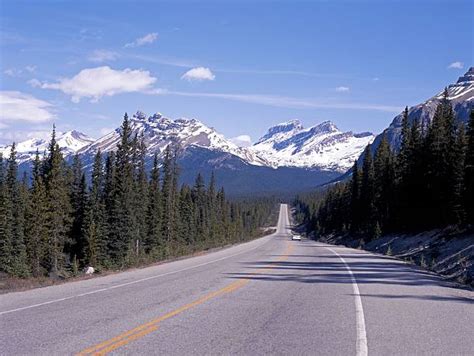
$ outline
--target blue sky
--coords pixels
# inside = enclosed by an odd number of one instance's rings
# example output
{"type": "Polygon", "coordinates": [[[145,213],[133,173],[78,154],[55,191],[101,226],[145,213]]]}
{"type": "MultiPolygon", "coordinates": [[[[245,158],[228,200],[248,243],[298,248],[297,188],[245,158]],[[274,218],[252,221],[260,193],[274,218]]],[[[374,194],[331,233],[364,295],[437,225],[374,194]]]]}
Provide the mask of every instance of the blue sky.
{"type": "Polygon", "coordinates": [[[78,129],[96,138],[119,125],[124,112],[132,113],[139,109],[149,114],[160,112],[169,117],[195,117],[229,137],[247,134],[255,141],[272,124],[299,118],[306,127],[331,119],[342,130],[381,132],[404,105],[414,105],[432,96],[446,85],[453,82],[473,64],[472,1],[190,1],[1,1],[0,5],[0,63],[1,71],[0,144],[47,133],[54,121],[60,130],[78,129]]]}

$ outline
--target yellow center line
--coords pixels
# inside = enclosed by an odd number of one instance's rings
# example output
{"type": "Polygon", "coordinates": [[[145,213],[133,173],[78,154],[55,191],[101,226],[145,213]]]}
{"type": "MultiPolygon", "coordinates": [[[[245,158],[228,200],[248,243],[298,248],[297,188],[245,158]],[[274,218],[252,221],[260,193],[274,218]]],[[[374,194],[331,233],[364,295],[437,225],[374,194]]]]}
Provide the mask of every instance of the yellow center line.
{"type": "MultiPolygon", "coordinates": [[[[216,291],[210,293],[197,300],[187,304],[164,315],[150,321],[110,339],[83,350],[76,355],[80,356],[87,355],[104,355],[135,340],[145,336],[158,329],[158,324],[163,321],[173,317],[187,310],[204,303],[213,298],[230,293],[244,286],[249,283],[249,279],[240,279],[216,291]]],[[[293,246],[287,242],[287,247],[283,255],[278,258],[277,261],[285,260],[291,252],[293,246]]],[[[261,273],[272,269],[274,267],[270,266],[268,268],[261,270],[255,270],[255,272],[259,272],[261,273]]]]}

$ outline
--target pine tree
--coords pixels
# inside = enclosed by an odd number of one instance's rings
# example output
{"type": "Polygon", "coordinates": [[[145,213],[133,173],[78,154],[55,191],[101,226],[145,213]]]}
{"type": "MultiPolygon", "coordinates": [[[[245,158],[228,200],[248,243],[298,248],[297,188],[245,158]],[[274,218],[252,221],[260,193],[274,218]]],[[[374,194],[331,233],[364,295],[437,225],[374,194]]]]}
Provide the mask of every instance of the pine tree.
{"type": "Polygon", "coordinates": [[[452,148],[452,162],[450,182],[449,205],[452,210],[451,213],[451,222],[459,224],[465,221],[465,217],[466,211],[463,203],[463,194],[465,190],[464,185],[465,183],[464,178],[465,160],[467,141],[464,125],[461,124],[457,130],[455,145],[452,148]]]}
{"type": "Polygon", "coordinates": [[[152,170],[148,188],[149,201],[148,202],[147,220],[148,234],[147,232],[146,248],[147,252],[158,256],[162,253],[158,250],[163,246],[162,235],[162,201],[160,185],[160,172],[157,153],[154,157],[152,170]]]}
{"type": "Polygon", "coordinates": [[[390,216],[390,207],[392,195],[394,178],[392,154],[385,132],[377,149],[374,159],[374,192],[375,206],[378,223],[378,228],[382,231],[387,227],[390,216]]]}
{"type": "Polygon", "coordinates": [[[31,189],[29,203],[27,207],[26,232],[27,248],[29,262],[33,276],[38,277],[44,274],[45,269],[48,265],[46,260],[48,245],[48,205],[46,189],[41,170],[42,163],[39,156],[39,152],[37,150],[33,164],[31,189]]]}
{"type": "Polygon", "coordinates": [[[48,206],[47,222],[49,239],[48,244],[48,256],[49,262],[48,269],[52,276],[56,276],[60,273],[64,266],[66,261],[64,251],[64,247],[68,240],[68,236],[71,226],[71,209],[67,173],[65,169],[65,163],[59,147],[56,142],[55,135],[55,129],[53,128],[52,138],[49,146],[49,150],[44,169],[48,206]]]}
{"type": "Polygon", "coordinates": [[[176,216],[176,195],[175,184],[176,184],[174,175],[175,169],[175,161],[173,157],[173,153],[170,146],[166,146],[162,167],[163,171],[162,194],[162,211],[163,215],[162,220],[163,237],[165,246],[165,256],[169,255],[170,251],[170,245],[174,237],[176,224],[175,218],[176,216]]]}
{"type": "Polygon", "coordinates": [[[136,137],[134,145],[135,157],[134,161],[135,171],[134,180],[135,184],[134,188],[134,222],[136,227],[135,242],[135,250],[136,256],[138,259],[140,255],[144,250],[148,238],[147,217],[149,193],[148,188],[148,181],[145,164],[146,152],[146,147],[144,141],[143,133],[140,138],[136,137]]]}
{"type": "Polygon", "coordinates": [[[86,205],[83,230],[84,238],[86,242],[85,252],[86,264],[97,268],[107,264],[107,232],[105,206],[105,199],[104,176],[101,150],[98,150],[95,156],[93,166],[91,178],[91,184],[88,196],[88,200],[86,205]]]}
{"type": "Polygon", "coordinates": [[[183,243],[186,247],[193,246],[195,242],[195,237],[196,233],[194,221],[195,221],[194,209],[191,190],[187,185],[184,185],[181,190],[179,196],[179,214],[180,220],[178,226],[178,240],[183,243]]]}
{"type": "Polygon", "coordinates": [[[404,175],[408,169],[410,157],[412,139],[411,141],[411,132],[409,120],[408,107],[406,107],[403,113],[402,121],[401,136],[400,149],[398,157],[398,167],[397,172],[399,172],[397,179],[400,179],[400,176],[404,175]]]}
{"type": "Polygon", "coordinates": [[[71,253],[77,260],[81,261],[85,258],[86,252],[85,250],[87,242],[85,239],[83,231],[84,227],[85,211],[87,202],[86,183],[81,160],[77,154],[73,158],[72,172],[71,195],[72,216],[73,218],[70,235],[72,240],[71,243],[71,253]]]}
{"type": "Polygon", "coordinates": [[[8,197],[5,179],[5,166],[1,152],[0,155],[0,271],[7,273],[11,273],[12,240],[11,221],[11,203],[8,197]]]}
{"type": "Polygon", "coordinates": [[[29,273],[25,241],[25,219],[26,195],[22,194],[18,180],[18,168],[16,160],[16,155],[15,144],[12,144],[10,156],[7,162],[7,172],[5,182],[6,194],[6,198],[9,202],[8,207],[9,207],[8,218],[7,222],[10,236],[11,256],[9,267],[10,267],[10,274],[20,277],[26,277],[29,273]]]}
{"type": "Polygon", "coordinates": [[[467,129],[467,145],[465,153],[464,176],[464,190],[463,194],[464,198],[464,205],[466,213],[466,222],[470,224],[474,224],[474,110],[471,110],[470,117],[467,129]]]}
{"type": "Polygon", "coordinates": [[[136,235],[136,228],[133,209],[134,205],[134,171],[132,161],[133,150],[132,152],[131,128],[127,113],[125,114],[121,128],[121,140],[118,146],[115,161],[115,172],[109,228],[110,233],[109,238],[109,250],[112,261],[116,265],[122,267],[127,263],[126,258],[131,251],[136,235]]]}
{"type": "Polygon", "coordinates": [[[357,161],[355,161],[352,170],[352,175],[350,183],[350,201],[351,217],[350,221],[351,231],[353,234],[357,234],[359,232],[360,228],[361,219],[360,195],[361,175],[361,171],[359,170],[357,161]]]}
{"type": "Polygon", "coordinates": [[[453,208],[450,195],[454,188],[453,175],[453,148],[455,145],[455,134],[454,115],[451,104],[448,99],[448,92],[446,88],[443,97],[438,105],[426,138],[427,160],[427,195],[429,199],[427,212],[431,222],[435,222],[440,226],[453,222],[453,208]]]}
{"type": "Polygon", "coordinates": [[[205,243],[205,241],[208,237],[207,213],[206,200],[206,190],[204,180],[201,174],[198,172],[193,188],[192,193],[194,205],[196,222],[196,228],[197,238],[199,242],[205,243]]]}
{"type": "Polygon", "coordinates": [[[362,231],[372,237],[375,226],[376,222],[374,218],[375,207],[374,172],[373,160],[370,145],[368,145],[364,152],[364,156],[362,168],[362,175],[360,192],[361,212],[363,219],[362,227],[362,231]]]}

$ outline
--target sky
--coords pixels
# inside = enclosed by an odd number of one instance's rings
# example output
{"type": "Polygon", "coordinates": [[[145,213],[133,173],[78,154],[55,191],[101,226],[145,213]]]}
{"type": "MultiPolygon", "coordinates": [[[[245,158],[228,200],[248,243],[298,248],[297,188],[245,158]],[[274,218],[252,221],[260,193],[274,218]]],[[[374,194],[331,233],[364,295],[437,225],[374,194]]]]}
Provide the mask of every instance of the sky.
{"type": "Polygon", "coordinates": [[[54,122],[59,131],[75,129],[97,138],[118,127],[125,112],[132,113],[140,110],[150,115],[157,112],[171,118],[185,117],[198,119],[230,138],[241,137],[242,142],[257,140],[270,126],[297,118],[307,127],[330,119],[343,131],[382,131],[402,108],[420,103],[454,82],[474,63],[473,2],[452,0],[346,1],[42,1],[0,0],[0,144],[48,135],[54,122]]]}

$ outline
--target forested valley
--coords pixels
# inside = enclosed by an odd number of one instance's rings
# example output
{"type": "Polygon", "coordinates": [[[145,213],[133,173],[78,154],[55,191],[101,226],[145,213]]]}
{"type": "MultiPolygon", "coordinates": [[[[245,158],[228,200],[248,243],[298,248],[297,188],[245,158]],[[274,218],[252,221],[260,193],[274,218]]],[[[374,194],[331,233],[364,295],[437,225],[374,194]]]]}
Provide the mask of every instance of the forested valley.
{"type": "Polygon", "coordinates": [[[244,241],[262,234],[261,227],[268,223],[271,215],[276,221],[277,200],[270,198],[231,201],[227,199],[223,188],[216,187],[214,176],[206,183],[199,173],[193,186],[179,185],[179,168],[176,162],[176,148],[167,146],[162,161],[155,155],[151,172],[147,171],[145,163],[146,148],[142,138],[132,133],[126,114],[121,127],[121,141],[116,152],[103,156],[100,151],[96,154],[90,179],[86,175],[81,159],[76,155],[71,166],[67,163],[56,142],[54,128],[47,153],[37,152],[31,175],[18,178],[18,167],[14,144],[9,157],[0,157],[0,272],[9,276],[25,278],[48,276],[54,278],[66,278],[77,275],[84,267],[91,266],[97,271],[143,265],[211,248],[244,241]]]}

